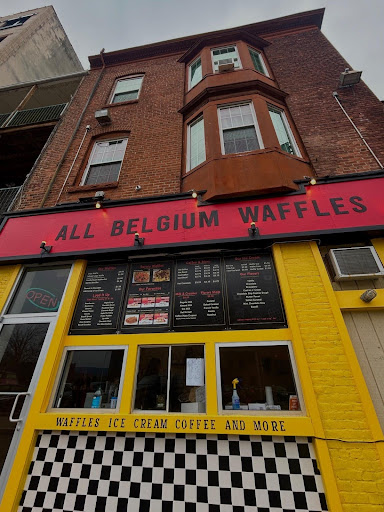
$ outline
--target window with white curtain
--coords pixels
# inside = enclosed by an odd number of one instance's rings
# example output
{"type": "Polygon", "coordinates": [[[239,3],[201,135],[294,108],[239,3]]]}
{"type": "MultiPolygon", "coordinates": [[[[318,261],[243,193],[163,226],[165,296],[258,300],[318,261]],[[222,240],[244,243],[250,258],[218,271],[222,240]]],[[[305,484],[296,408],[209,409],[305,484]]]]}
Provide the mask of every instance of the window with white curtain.
{"type": "Polygon", "coordinates": [[[200,57],[194,61],[189,67],[189,90],[202,80],[202,68],[201,59],[200,57]]]}
{"type": "Polygon", "coordinates": [[[206,159],[205,142],[204,121],[203,117],[201,117],[195,121],[188,126],[188,157],[187,170],[190,170],[196,167],[206,159]]]}

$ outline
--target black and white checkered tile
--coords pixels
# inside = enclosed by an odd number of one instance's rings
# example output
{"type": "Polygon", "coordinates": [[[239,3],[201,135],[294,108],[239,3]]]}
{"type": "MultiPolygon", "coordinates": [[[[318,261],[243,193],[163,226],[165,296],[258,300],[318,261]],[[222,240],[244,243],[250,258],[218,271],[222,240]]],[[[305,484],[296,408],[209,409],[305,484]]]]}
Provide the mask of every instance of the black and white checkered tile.
{"type": "Polygon", "coordinates": [[[328,511],[321,479],[310,438],[220,435],[90,432],[60,432],[46,431],[39,434],[18,512],[70,512],[75,511],[98,512],[246,512],[313,512],[328,511]]]}

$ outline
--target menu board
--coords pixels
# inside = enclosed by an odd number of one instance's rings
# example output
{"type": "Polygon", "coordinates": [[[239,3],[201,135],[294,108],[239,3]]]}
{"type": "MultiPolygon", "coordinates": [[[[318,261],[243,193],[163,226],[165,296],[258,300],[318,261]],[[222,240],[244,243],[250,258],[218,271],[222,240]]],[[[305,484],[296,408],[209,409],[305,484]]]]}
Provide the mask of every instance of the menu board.
{"type": "Polygon", "coordinates": [[[261,324],[272,324],[285,326],[285,318],[276,276],[271,255],[267,254],[257,254],[245,256],[235,256],[231,258],[225,258],[225,269],[227,288],[227,295],[230,326],[239,326],[247,324],[258,324],[262,327],[265,326],[261,324]]]}
{"type": "Polygon", "coordinates": [[[112,333],[118,330],[119,311],[121,303],[124,284],[126,280],[127,264],[113,264],[111,265],[89,265],[86,271],[72,323],[70,331],[70,334],[93,333],[112,333]]]}
{"type": "Polygon", "coordinates": [[[125,306],[125,310],[123,328],[136,328],[170,326],[171,284],[171,262],[160,262],[158,263],[142,263],[132,264],[128,286],[127,300],[125,306]]]}
{"type": "Polygon", "coordinates": [[[176,264],[174,311],[173,319],[175,327],[212,326],[225,325],[224,314],[223,287],[222,272],[219,258],[208,258],[204,259],[179,260],[176,264]]]}

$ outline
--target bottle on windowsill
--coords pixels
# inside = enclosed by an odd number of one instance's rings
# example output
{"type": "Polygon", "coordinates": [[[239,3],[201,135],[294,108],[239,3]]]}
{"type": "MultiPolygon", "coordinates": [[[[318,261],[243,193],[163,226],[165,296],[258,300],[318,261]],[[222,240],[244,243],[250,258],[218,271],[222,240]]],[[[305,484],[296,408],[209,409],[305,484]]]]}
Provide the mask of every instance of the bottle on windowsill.
{"type": "Polygon", "coordinates": [[[100,386],[94,394],[92,400],[91,408],[99,408],[101,407],[102,393],[101,387],[100,386]]]}

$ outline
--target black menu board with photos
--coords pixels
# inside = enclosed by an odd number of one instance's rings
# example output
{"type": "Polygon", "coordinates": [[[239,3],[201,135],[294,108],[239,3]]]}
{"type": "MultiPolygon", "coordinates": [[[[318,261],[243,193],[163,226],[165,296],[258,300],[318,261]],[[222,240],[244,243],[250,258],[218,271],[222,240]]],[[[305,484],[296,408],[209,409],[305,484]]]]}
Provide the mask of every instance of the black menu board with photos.
{"type": "Polygon", "coordinates": [[[127,264],[88,265],[86,271],[73,318],[70,330],[70,334],[104,334],[113,333],[117,331],[119,327],[119,314],[127,272],[127,264]]]}
{"type": "Polygon", "coordinates": [[[220,258],[192,258],[188,260],[178,260],[176,263],[174,311],[173,319],[175,328],[180,327],[213,326],[221,326],[225,325],[225,319],[223,293],[223,282],[220,258]]]}
{"type": "Polygon", "coordinates": [[[253,255],[242,255],[225,258],[225,271],[226,279],[229,323],[230,327],[246,326],[250,324],[257,325],[261,328],[276,327],[284,327],[286,323],[279,288],[271,254],[259,254],[253,255]]]}
{"type": "Polygon", "coordinates": [[[172,262],[159,262],[157,263],[138,263],[132,264],[129,276],[128,289],[123,318],[123,329],[136,329],[141,330],[151,328],[170,327],[170,315],[172,292],[171,286],[172,272],[172,262]]]}

